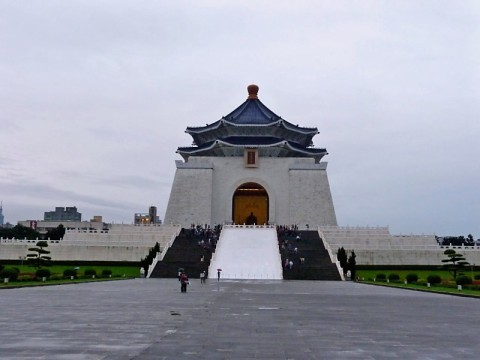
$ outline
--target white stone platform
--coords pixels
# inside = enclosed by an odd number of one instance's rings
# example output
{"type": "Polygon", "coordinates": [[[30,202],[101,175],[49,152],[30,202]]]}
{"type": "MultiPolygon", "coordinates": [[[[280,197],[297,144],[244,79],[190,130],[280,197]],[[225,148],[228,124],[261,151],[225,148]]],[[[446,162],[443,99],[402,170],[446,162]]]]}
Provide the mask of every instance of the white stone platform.
{"type": "Polygon", "coordinates": [[[222,230],[216,249],[209,268],[209,278],[217,278],[217,269],[222,269],[221,274],[221,279],[282,279],[282,269],[276,230],[275,226],[233,225],[225,225],[222,230]]]}
{"type": "MultiPolygon", "coordinates": [[[[437,243],[435,235],[392,235],[387,227],[352,227],[330,226],[321,226],[318,230],[330,255],[333,262],[336,262],[336,255],[339,248],[343,247],[350,256],[352,249],[356,255],[356,263],[359,265],[440,265],[445,257],[444,252],[449,246],[441,246],[437,243]]],[[[480,264],[480,247],[476,246],[468,247],[452,247],[458,252],[464,255],[467,261],[471,264],[480,264]]]]}

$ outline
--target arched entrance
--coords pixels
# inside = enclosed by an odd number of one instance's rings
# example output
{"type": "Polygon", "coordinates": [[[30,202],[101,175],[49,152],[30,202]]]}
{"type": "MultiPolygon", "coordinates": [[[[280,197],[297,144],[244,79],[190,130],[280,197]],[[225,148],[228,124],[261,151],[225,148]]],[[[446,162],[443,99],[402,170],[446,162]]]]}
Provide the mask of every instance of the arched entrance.
{"type": "Polygon", "coordinates": [[[235,191],[233,195],[232,207],[232,221],[236,224],[267,224],[269,216],[269,199],[268,194],[264,187],[255,182],[248,182],[239,186],[235,191]]]}

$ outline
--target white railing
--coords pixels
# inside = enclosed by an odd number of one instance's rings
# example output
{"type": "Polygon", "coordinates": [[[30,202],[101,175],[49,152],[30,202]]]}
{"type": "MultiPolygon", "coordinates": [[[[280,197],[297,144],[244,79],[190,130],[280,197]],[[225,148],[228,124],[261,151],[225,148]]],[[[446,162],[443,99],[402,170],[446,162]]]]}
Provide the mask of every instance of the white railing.
{"type": "Polygon", "coordinates": [[[336,254],[332,250],[329,243],[325,240],[323,232],[320,230],[318,230],[319,235],[322,242],[323,242],[324,246],[328,253],[333,264],[334,262],[336,266],[342,280],[345,280],[344,273],[343,275],[343,270],[340,265],[340,263],[337,259],[336,254]]]}
{"type": "Polygon", "coordinates": [[[222,228],[276,228],[276,225],[269,224],[259,225],[251,225],[241,224],[243,225],[237,224],[232,224],[230,225],[223,225],[222,228]]]}
{"type": "Polygon", "coordinates": [[[60,240],[53,240],[49,239],[45,240],[41,240],[37,238],[38,239],[31,240],[24,238],[26,239],[18,239],[14,238],[10,239],[6,238],[0,238],[0,243],[7,244],[18,244],[20,245],[24,244],[28,244],[35,243],[39,241],[46,241],[51,244],[58,243],[62,241],[60,240]]]}
{"type": "MultiPolygon", "coordinates": [[[[159,259],[161,252],[157,252],[157,254],[155,258],[153,259],[152,263],[148,268],[148,272],[146,277],[149,279],[154,269],[159,261],[159,259]]],[[[162,258],[163,260],[163,257],[162,258]]]]}
{"type": "Polygon", "coordinates": [[[480,246],[469,246],[435,245],[418,245],[406,244],[402,245],[387,243],[389,244],[377,244],[357,242],[355,243],[329,243],[329,247],[342,247],[346,249],[363,250],[409,250],[413,251],[418,250],[426,250],[430,251],[448,249],[459,249],[467,251],[480,251],[480,246]]]}

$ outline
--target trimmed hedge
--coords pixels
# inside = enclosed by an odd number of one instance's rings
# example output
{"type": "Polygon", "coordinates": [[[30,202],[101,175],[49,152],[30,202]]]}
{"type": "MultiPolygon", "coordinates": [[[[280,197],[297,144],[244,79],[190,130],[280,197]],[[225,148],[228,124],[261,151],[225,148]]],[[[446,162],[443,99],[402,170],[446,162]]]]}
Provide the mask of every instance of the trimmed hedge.
{"type": "Polygon", "coordinates": [[[77,270],[76,270],[72,268],[73,269],[65,269],[63,273],[63,276],[66,278],[71,278],[73,276],[75,279],[77,276],[77,270]]]}
{"type": "Polygon", "coordinates": [[[97,274],[95,269],[91,268],[87,269],[85,269],[84,273],[85,277],[89,277],[96,276],[97,274]]]}
{"type": "Polygon", "coordinates": [[[436,274],[432,274],[427,277],[427,282],[431,284],[440,284],[442,280],[440,276],[436,274]]]}
{"type": "Polygon", "coordinates": [[[395,273],[390,273],[388,277],[388,280],[392,282],[398,282],[400,279],[399,275],[395,273]]]}
{"type": "Polygon", "coordinates": [[[406,279],[407,283],[414,283],[418,281],[418,275],[414,273],[409,273],[411,274],[407,274],[406,279]]]}
{"type": "Polygon", "coordinates": [[[386,275],[382,273],[378,273],[380,274],[377,274],[375,278],[377,280],[375,281],[385,282],[386,280],[386,275]]]}
{"type": "Polygon", "coordinates": [[[38,269],[35,274],[37,278],[41,279],[41,278],[45,277],[46,278],[50,277],[51,273],[49,269],[41,268],[42,269],[38,269]]]}
{"type": "Polygon", "coordinates": [[[101,272],[102,277],[110,277],[112,274],[112,270],[108,269],[106,269],[102,270],[102,274],[101,272]]]}
{"type": "Polygon", "coordinates": [[[5,268],[0,271],[0,278],[4,279],[7,278],[11,281],[15,281],[18,277],[19,273],[19,270],[15,268],[5,268]]]}
{"type": "Polygon", "coordinates": [[[468,276],[464,275],[460,276],[459,275],[456,279],[456,284],[459,285],[468,285],[472,284],[472,278],[468,276]]]}

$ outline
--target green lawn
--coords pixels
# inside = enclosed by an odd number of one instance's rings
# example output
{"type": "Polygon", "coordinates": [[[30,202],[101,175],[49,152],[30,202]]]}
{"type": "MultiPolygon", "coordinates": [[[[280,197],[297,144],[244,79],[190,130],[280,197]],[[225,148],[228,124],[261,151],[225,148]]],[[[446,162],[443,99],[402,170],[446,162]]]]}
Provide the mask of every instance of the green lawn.
{"type": "MultiPolygon", "coordinates": [[[[78,274],[82,276],[86,269],[96,269],[97,274],[101,274],[103,269],[108,269],[112,271],[112,276],[117,276],[138,277],[140,274],[140,268],[137,266],[128,265],[122,266],[114,266],[92,265],[93,266],[85,265],[81,266],[69,265],[52,265],[44,268],[49,269],[52,275],[55,274],[63,274],[64,270],[79,267],[78,274]]],[[[20,275],[24,274],[28,274],[35,273],[36,269],[35,267],[28,265],[7,265],[4,267],[8,268],[17,267],[20,271],[20,275]]]]}
{"type": "Polygon", "coordinates": [[[4,265],[6,269],[11,268],[15,268],[19,269],[19,280],[13,281],[6,283],[0,278],[0,288],[6,288],[26,286],[51,285],[55,285],[68,283],[72,283],[96,281],[102,281],[115,280],[129,278],[135,278],[140,276],[140,269],[137,264],[136,266],[130,265],[83,265],[79,266],[71,265],[53,265],[46,267],[42,267],[49,270],[51,275],[45,282],[32,280],[31,279],[19,281],[23,277],[34,277],[37,268],[26,264],[22,265],[18,264],[19,265],[4,265]],[[78,268],[77,273],[78,278],[72,279],[62,279],[64,270],[78,268]],[[97,276],[94,278],[90,277],[86,278],[83,276],[86,269],[95,269],[97,276]],[[112,274],[111,278],[107,277],[102,278],[101,275],[103,270],[111,270],[112,274]]]}
{"type": "Polygon", "coordinates": [[[447,287],[440,284],[429,287],[425,285],[414,284],[394,283],[366,281],[361,281],[361,282],[373,285],[379,286],[383,286],[399,288],[430,292],[455,295],[466,295],[480,298],[480,291],[476,290],[468,289],[464,288],[461,290],[459,290],[455,287],[447,287]]]}
{"type": "MultiPolygon", "coordinates": [[[[372,281],[379,273],[385,274],[388,279],[389,274],[395,273],[399,275],[401,281],[403,282],[408,274],[417,274],[419,280],[423,280],[426,281],[427,277],[432,274],[439,275],[442,280],[453,281],[453,276],[450,272],[443,270],[383,270],[356,270],[356,276],[361,280],[368,281],[372,281]]],[[[473,276],[470,270],[466,269],[464,272],[465,275],[469,276],[473,279],[475,275],[480,274],[478,271],[473,271],[473,276]]]]}
{"type": "MultiPolygon", "coordinates": [[[[387,270],[377,269],[375,270],[357,270],[357,277],[360,282],[381,286],[385,286],[424,291],[448,294],[457,295],[465,295],[477,297],[480,297],[480,290],[468,289],[464,285],[462,290],[458,290],[457,286],[455,283],[453,276],[450,272],[443,270],[387,270]],[[388,280],[389,274],[395,274],[399,275],[400,279],[398,282],[374,282],[373,279],[377,277],[378,274],[385,274],[388,280]],[[433,274],[441,276],[442,284],[431,285],[429,288],[426,284],[426,280],[428,276],[433,274]],[[414,284],[405,284],[404,282],[408,274],[417,274],[418,278],[418,283],[414,284]]],[[[470,271],[466,269],[468,271],[464,271],[464,275],[471,277],[473,280],[475,275],[480,274],[478,271],[470,271]]]]}

